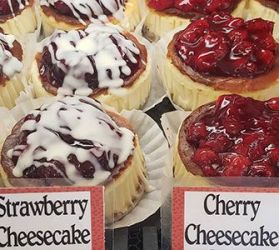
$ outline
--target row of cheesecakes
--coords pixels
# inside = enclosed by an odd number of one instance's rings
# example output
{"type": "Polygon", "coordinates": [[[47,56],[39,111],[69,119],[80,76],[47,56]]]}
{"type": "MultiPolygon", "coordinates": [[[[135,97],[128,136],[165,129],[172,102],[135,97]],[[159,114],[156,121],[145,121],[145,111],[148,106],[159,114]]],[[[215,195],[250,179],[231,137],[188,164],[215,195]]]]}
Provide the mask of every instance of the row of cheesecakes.
{"type": "MultiPolygon", "coordinates": [[[[158,60],[159,75],[174,103],[187,110],[192,109],[215,99],[222,94],[236,93],[262,100],[278,96],[279,61],[278,54],[278,45],[273,36],[274,23],[259,18],[246,21],[241,18],[237,18],[225,13],[219,13],[193,20],[184,30],[175,33],[167,45],[167,50],[162,59],[158,60]]],[[[31,69],[31,80],[37,97],[61,94],[74,94],[90,96],[116,108],[117,110],[139,108],[145,103],[149,94],[151,81],[151,61],[146,48],[130,33],[110,24],[92,23],[86,29],[66,31],[56,31],[42,42],[31,69]]],[[[9,97],[6,93],[12,84],[0,85],[4,90],[1,103],[11,108],[16,95],[14,89],[9,97]]],[[[22,60],[19,55],[15,56],[12,51],[13,46],[3,42],[3,54],[12,59],[13,62],[22,60]]],[[[8,72],[16,74],[20,70],[19,63],[10,65],[16,68],[8,72]]]]}
{"type": "MultiPolygon", "coordinates": [[[[31,79],[37,97],[44,96],[54,96],[59,93],[66,95],[73,95],[43,106],[22,118],[14,127],[2,146],[1,161],[1,173],[6,185],[19,186],[36,185],[34,178],[41,180],[41,185],[105,185],[106,215],[108,222],[120,219],[136,205],[145,190],[146,172],[144,160],[137,137],[132,127],[126,120],[115,113],[105,110],[95,98],[120,110],[124,108],[137,108],[145,102],[150,88],[150,63],[146,49],[133,35],[114,26],[98,23],[94,23],[81,29],[66,31],[57,31],[43,41],[32,66],[31,79]],[[130,97],[124,96],[128,89],[130,97]]],[[[277,96],[278,61],[277,44],[273,37],[273,23],[260,19],[245,21],[225,13],[214,14],[196,19],[183,30],[174,35],[168,45],[168,50],[162,63],[163,67],[160,75],[174,102],[185,109],[194,109],[202,104],[214,100],[223,93],[237,93],[261,99],[277,96]]],[[[226,95],[213,102],[199,108],[182,123],[178,137],[174,162],[174,171],[175,177],[194,175],[209,176],[262,176],[269,177],[278,176],[279,159],[278,124],[279,110],[277,97],[266,101],[258,101],[236,95],[226,95]]],[[[12,79],[12,72],[19,73],[22,67],[22,50],[13,36],[4,34],[1,38],[4,58],[2,73],[3,81],[12,79]]],[[[69,14],[81,23],[88,14],[68,7],[75,3],[79,4],[84,1],[42,1],[46,7],[53,8],[52,4],[64,14],[69,14]]],[[[107,10],[114,3],[127,4],[131,1],[106,1],[107,10]]],[[[8,81],[0,87],[9,94],[8,81]]],[[[184,5],[192,1],[181,1],[184,5]]]]}

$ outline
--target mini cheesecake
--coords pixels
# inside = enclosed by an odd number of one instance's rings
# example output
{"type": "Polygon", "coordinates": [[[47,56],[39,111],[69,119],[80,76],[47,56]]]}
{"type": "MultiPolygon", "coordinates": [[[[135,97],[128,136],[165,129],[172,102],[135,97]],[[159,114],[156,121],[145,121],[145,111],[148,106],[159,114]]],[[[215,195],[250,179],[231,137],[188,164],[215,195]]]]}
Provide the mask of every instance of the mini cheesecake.
{"type": "Polygon", "coordinates": [[[174,169],[174,174],[177,179],[188,176],[219,177],[237,177],[242,176],[275,177],[279,177],[279,132],[278,128],[279,120],[279,98],[275,98],[265,101],[261,101],[255,100],[249,97],[244,97],[237,95],[225,95],[220,97],[217,101],[206,104],[193,111],[184,121],[181,126],[177,138],[174,169]]]}
{"type": "Polygon", "coordinates": [[[145,37],[152,41],[156,41],[167,33],[175,29],[180,26],[184,26],[185,27],[190,24],[191,20],[205,16],[217,12],[222,12],[231,13],[233,16],[242,17],[244,16],[244,11],[246,4],[247,0],[185,0],[144,0],[146,4],[146,8],[148,9],[148,14],[145,21],[144,25],[143,30],[145,37]]]}
{"type": "Polygon", "coordinates": [[[23,51],[20,43],[16,40],[15,36],[11,35],[5,35],[0,29],[0,106],[10,108],[14,107],[16,98],[20,95],[20,92],[24,90],[24,85],[23,85],[21,73],[23,68],[23,51]]]}
{"type": "Polygon", "coordinates": [[[105,22],[110,22],[121,25],[125,29],[130,31],[134,30],[141,20],[140,5],[140,0],[77,0],[73,1],[65,0],[40,0],[42,23],[45,35],[51,35],[55,29],[69,31],[69,30],[85,28],[89,24],[98,20],[105,22]]]}
{"type": "Polygon", "coordinates": [[[37,54],[31,70],[31,80],[37,97],[47,96],[51,96],[59,94],[66,95],[77,95],[88,96],[95,98],[119,111],[123,109],[137,109],[143,106],[149,96],[151,81],[151,63],[145,47],[132,34],[122,30],[117,26],[106,24],[91,24],[84,30],[58,31],[44,41],[40,51],[37,54]]]}
{"type": "Polygon", "coordinates": [[[76,186],[101,185],[105,186],[106,222],[112,222],[120,219],[132,209],[142,197],[146,187],[146,170],[143,156],[137,136],[133,131],[132,127],[127,120],[116,113],[106,111],[99,102],[87,97],[68,96],[52,103],[43,105],[25,116],[22,120],[18,121],[3,144],[1,155],[1,175],[6,186],[29,186],[76,185],[76,186]]]}
{"type": "Polygon", "coordinates": [[[0,28],[2,28],[5,33],[12,34],[18,36],[23,35],[27,33],[34,32],[37,27],[37,22],[35,12],[35,0],[4,0],[0,2],[0,28]]]}
{"type": "Polygon", "coordinates": [[[278,0],[249,0],[248,7],[248,18],[255,18],[260,17],[267,20],[275,22],[274,23],[274,30],[273,34],[276,39],[279,40],[279,4],[278,0]]]}
{"type": "Polygon", "coordinates": [[[168,46],[167,52],[159,66],[160,75],[165,86],[173,102],[186,110],[192,110],[208,102],[213,101],[221,95],[233,93],[252,97],[256,99],[263,100],[279,96],[279,89],[278,85],[279,73],[279,68],[278,45],[275,41],[272,35],[273,27],[273,23],[259,18],[247,21],[240,18],[235,18],[227,14],[214,14],[214,15],[195,20],[185,29],[175,34],[168,46]]]}

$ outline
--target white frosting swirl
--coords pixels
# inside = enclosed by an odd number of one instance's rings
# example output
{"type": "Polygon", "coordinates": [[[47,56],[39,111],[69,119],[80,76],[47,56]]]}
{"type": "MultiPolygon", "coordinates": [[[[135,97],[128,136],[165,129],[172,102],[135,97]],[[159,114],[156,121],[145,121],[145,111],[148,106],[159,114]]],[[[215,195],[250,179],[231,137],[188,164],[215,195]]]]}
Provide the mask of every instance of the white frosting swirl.
{"type": "Polygon", "coordinates": [[[19,156],[17,163],[13,171],[14,176],[19,177],[23,177],[24,171],[32,166],[39,167],[43,166],[48,168],[52,168],[67,179],[74,183],[86,180],[68,158],[71,155],[75,155],[80,163],[89,162],[95,167],[94,178],[90,178],[90,184],[99,184],[104,182],[110,176],[113,169],[126,161],[128,157],[132,154],[134,147],[134,133],[123,127],[119,127],[103,109],[100,103],[90,98],[84,97],[69,97],[69,96],[51,104],[44,105],[31,113],[34,117],[40,117],[39,121],[35,119],[26,120],[21,127],[21,131],[29,131],[30,133],[27,137],[27,145],[18,145],[13,149],[8,152],[9,157],[19,156]],[[65,167],[66,177],[55,165],[50,162],[54,160],[62,163],[65,167]],[[103,162],[99,161],[101,156],[105,157],[108,166],[104,169],[103,162]],[[72,143],[69,145],[65,136],[71,138],[72,143]]]}
{"type": "MultiPolygon", "coordinates": [[[[65,77],[62,85],[58,90],[59,94],[70,95],[74,94],[88,96],[93,93],[94,88],[105,88],[114,89],[122,87],[124,83],[123,76],[129,77],[133,73],[129,65],[138,64],[140,51],[134,43],[121,34],[122,30],[116,26],[99,23],[93,23],[84,30],[73,30],[68,32],[62,31],[57,31],[49,38],[44,41],[42,48],[46,47],[50,54],[52,63],[65,73],[65,77]],[[91,76],[90,81],[85,80],[89,73],[91,76]]],[[[41,67],[40,74],[44,74],[45,70],[50,70],[52,69],[41,67]]]]}

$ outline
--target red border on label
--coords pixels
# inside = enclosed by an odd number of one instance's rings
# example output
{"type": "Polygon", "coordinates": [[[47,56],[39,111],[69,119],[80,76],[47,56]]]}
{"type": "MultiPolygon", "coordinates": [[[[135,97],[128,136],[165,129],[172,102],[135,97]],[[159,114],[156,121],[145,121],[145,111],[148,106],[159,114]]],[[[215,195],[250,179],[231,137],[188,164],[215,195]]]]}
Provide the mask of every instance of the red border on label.
{"type": "Polygon", "coordinates": [[[0,194],[7,194],[30,193],[52,193],[75,192],[90,192],[91,204],[91,218],[92,250],[105,250],[104,229],[104,223],[105,225],[104,216],[104,187],[100,186],[88,187],[71,187],[47,187],[39,188],[35,187],[29,188],[0,188],[0,194]]]}
{"type": "Polygon", "coordinates": [[[172,203],[172,241],[171,239],[172,245],[172,250],[183,250],[184,248],[184,204],[185,200],[184,199],[186,191],[197,192],[235,192],[244,193],[242,192],[251,193],[279,193],[279,188],[260,188],[232,187],[203,187],[174,187],[172,195],[173,198],[172,203]]]}

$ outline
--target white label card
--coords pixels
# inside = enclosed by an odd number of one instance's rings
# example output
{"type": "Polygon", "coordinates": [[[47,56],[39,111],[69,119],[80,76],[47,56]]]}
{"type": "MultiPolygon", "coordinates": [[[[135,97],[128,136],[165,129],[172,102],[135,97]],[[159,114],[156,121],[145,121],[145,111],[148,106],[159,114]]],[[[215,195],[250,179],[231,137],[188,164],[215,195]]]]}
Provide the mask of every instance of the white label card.
{"type": "Polygon", "coordinates": [[[249,193],[221,192],[185,192],[185,216],[184,220],[185,230],[185,242],[184,249],[199,250],[214,249],[218,250],[231,249],[261,249],[269,247],[275,249],[279,249],[279,221],[278,217],[279,199],[279,194],[275,193],[249,193]]]}
{"type": "MultiPolygon", "coordinates": [[[[55,189],[56,190],[46,188],[39,191],[32,192],[32,189],[23,189],[21,194],[18,188],[15,194],[11,191],[6,193],[4,189],[0,193],[0,249],[23,250],[47,250],[45,249],[58,250],[89,250],[94,249],[95,234],[94,227],[99,226],[102,231],[103,225],[96,225],[94,215],[102,217],[98,220],[104,223],[103,214],[103,204],[101,203],[98,208],[94,202],[94,192],[99,202],[102,202],[102,189],[98,188],[94,191],[89,188],[73,188],[73,191],[69,188],[55,189]]],[[[102,243],[100,243],[101,249],[103,249],[102,243]]]]}

